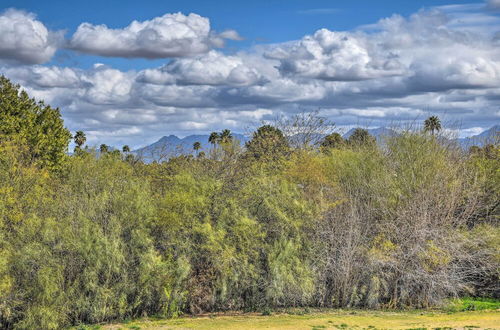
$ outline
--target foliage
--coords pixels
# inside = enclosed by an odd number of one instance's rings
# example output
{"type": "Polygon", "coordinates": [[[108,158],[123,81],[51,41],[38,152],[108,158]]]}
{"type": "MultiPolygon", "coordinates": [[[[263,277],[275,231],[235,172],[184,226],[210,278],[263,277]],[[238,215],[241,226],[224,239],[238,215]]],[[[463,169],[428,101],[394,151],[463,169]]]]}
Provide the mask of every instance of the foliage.
{"type": "Polygon", "coordinates": [[[0,328],[55,329],[77,324],[106,322],[150,315],[174,317],[182,314],[236,310],[269,312],[277,308],[343,307],[398,308],[436,306],[453,297],[467,296],[499,298],[500,235],[498,220],[499,168],[498,145],[468,153],[423,132],[403,132],[387,139],[382,148],[366,132],[358,129],[341,148],[337,135],[324,140],[325,152],[310,145],[319,124],[311,118],[312,127],[303,133],[307,138],[291,146],[281,130],[268,125],[259,128],[243,150],[233,141],[229,129],[212,135],[213,150],[207,155],[173,157],[164,162],[147,164],[137,160],[128,148],[123,148],[124,154],[103,144],[98,152],[81,147],[85,142],[84,132],[77,132],[74,139],[79,150],[74,156],[54,157],[59,154],[51,147],[68,138],[62,129],[52,142],[34,144],[26,127],[37,131],[45,122],[28,119],[44,109],[58,115],[47,106],[32,112],[14,112],[25,102],[34,108],[39,105],[3,81],[11,107],[1,113],[7,120],[0,128],[7,138],[0,139],[0,328]]]}
{"type": "Polygon", "coordinates": [[[289,153],[290,149],[286,138],[280,129],[270,125],[263,125],[254,132],[251,140],[246,143],[246,147],[247,155],[256,159],[262,159],[269,161],[277,160],[285,156],[289,153]]]}
{"type": "Polygon", "coordinates": [[[491,298],[479,298],[481,299],[475,298],[466,297],[464,298],[454,299],[450,300],[449,304],[446,306],[446,310],[452,312],[470,311],[491,310],[500,310],[500,300],[491,298]]]}
{"type": "Polygon", "coordinates": [[[86,140],[86,136],[84,132],[79,130],[79,131],[76,132],[74,137],[74,141],[76,145],[75,148],[75,153],[81,151],[82,146],[85,144],[86,140]]]}
{"type": "Polygon", "coordinates": [[[425,120],[424,125],[424,131],[427,132],[431,132],[432,135],[441,130],[441,123],[440,119],[436,116],[431,116],[425,120]]]}
{"type": "Polygon", "coordinates": [[[347,140],[348,144],[351,146],[356,147],[371,146],[375,144],[375,138],[369,134],[369,132],[365,129],[360,128],[356,128],[352,134],[351,134],[347,140]]]}
{"type": "Polygon", "coordinates": [[[345,145],[345,141],[341,135],[339,133],[335,132],[324,137],[320,144],[322,151],[327,151],[330,149],[335,148],[337,149],[342,147],[345,145]]]}
{"type": "Polygon", "coordinates": [[[31,156],[36,160],[38,164],[51,170],[61,170],[63,164],[66,159],[66,152],[71,136],[70,132],[65,128],[58,109],[54,109],[46,105],[41,101],[38,102],[34,99],[29,97],[25,90],[20,90],[20,86],[12,84],[7,78],[0,76],[0,141],[16,141],[25,145],[28,149],[31,156]]]}

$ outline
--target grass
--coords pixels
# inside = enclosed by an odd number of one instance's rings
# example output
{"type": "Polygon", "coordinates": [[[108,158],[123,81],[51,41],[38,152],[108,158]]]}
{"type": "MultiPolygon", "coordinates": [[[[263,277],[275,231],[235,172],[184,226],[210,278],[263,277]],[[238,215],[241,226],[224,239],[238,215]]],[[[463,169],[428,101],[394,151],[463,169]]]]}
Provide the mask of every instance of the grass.
{"type": "MultiPolygon", "coordinates": [[[[500,301],[489,299],[476,299],[467,298],[463,299],[451,300],[448,306],[440,310],[381,311],[365,310],[347,310],[319,309],[313,310],[291,309],[284,312],[254,313],[214,313],[193,317],[184,317],[173,319],[146,318],[120,323],[101,325],[100,330],[135,329],[204,329],[208,330],[225,329],[293,329],[324,330],[363,329],[370,330],[385,329],[444,330],[459,329],[474,330],[478,328],[483,329],[500,329],[500,301]]],[[[97,329],[96,325],[91,327],[77,327],[73,329],[97,329]]]]}
{"type": "Polygon", "coordinates": [[[496,299],[480,298],[482,299],[470,298],[462,298],[460,299],[455,299],[451,300],[449,304],[446,308],[446,310],[451,312],[466,311],[493,310],[500,310],[500,300],[496,299]]]}
{"type": "Polygon", "coordinates": [[[144,319],[137,320],[130,324],[113,324],[103,325],[101,329],[204,329],[208,330],[225,329],[306,329],[312,330],[335,329],[417,329],[423,330],[427,329],[431,330],[446,329],[473,329],[477,328],[488,329],[498,328],[500,324],[500,311],[472,311],[452,313],[440,312],[385,312],[379,311],[360,311],[354,315],[345,311],[328,311],[326,312],[314,312],[307,315],[274,314],[270,316],[265,316],[254,314],[221,315],[211,318],[207,316],[195,317],[189,317],[167,320],[144,319]]]}

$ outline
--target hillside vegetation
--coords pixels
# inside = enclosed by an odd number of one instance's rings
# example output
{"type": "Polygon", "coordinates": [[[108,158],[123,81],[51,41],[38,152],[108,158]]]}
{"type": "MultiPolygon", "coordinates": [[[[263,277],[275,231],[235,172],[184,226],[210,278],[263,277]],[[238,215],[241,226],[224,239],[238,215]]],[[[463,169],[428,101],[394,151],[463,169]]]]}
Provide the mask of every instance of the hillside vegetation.
{"type": "Polygon", "coordinates": [[[166,317],[233,310],[266,312],[276,308],[301,307],[363,308],[382,309],[421,308],[441,305],[444,299],[465,296],[499,298],[500,257],[499,197],[500,189],[500,150],[498,144],[466,151],[439,138],[440,123],[437,117],[426,124],[424,131],[407,131],[387,139],[381,148],[367,132],[360,129],[346,140],[332,133],[316,144],[291,142],[279,127],[263,125],[242,149],[228,130],[210,136],[210,150],[196,150],[197,156],[181,156],[146,165],[125,147],[120,152],[102,144],[99,152],[85,147],[85,134],[79,131],[75,137],[76,147],[72,156],[66,154],[70,137],[57,110],[34,101],[3,77],[0,81],[0,328],[53,329],[84,323],[98,323],[152,315],[166,317]]]}

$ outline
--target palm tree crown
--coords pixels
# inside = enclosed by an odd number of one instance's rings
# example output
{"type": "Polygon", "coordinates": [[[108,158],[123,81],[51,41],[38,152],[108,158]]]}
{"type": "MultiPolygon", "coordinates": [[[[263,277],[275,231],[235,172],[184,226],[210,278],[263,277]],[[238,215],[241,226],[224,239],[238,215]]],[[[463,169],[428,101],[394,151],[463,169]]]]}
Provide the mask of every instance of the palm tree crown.
{"type": "Polygon", "coordinates": [[[428,132],[430,131],[433,136],[435,134],[433,133],[440,131],[442,127],[441,128],[441,123],[439,118],[436,116],[432,116],[425,120],[424,125],[424,131],[428,132]]]}
{"type": "Polygon", "coordinates": [[[101,144],[99,149],[100,151],[100,153],[107,153],[109,151],[109,147],[105,144],[101,144]]]}
{"type": "Polygon", "coordinates": [[[231,132],[229,129],[225,129],[219,134],[220,143],[228,143],[232,141],[233,137],[231,132]]]}
{"type": "Polygon", "coordinates": [[[219,142],[219,138],[220,138],[218,133],[216,132],[212,132],[209,137],[208,140],[208,142],[212,144],[213,145],[214,145],[219,142]]]}
{"type": "Polygon", "coordinates": [[[76,144],[78,148],[82,148],[81,147],[86,141],[86,137],[84,132],[80,130],[78,131],[77,131],[74,137],[75,144],[76,144]]]}

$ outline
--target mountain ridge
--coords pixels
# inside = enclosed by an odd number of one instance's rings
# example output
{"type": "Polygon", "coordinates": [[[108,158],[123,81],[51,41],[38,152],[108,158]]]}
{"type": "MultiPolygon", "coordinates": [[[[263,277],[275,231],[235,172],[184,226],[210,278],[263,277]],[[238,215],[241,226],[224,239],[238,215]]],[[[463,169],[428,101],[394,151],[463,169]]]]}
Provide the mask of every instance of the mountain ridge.
{"type": "MultiPolygon", "coordinates": [[[[162,158],[174,156],[182,154],[195,154],[193,144],[200,141],[201,147],[200,151],[208,151],[213,146],[208,142],[209,134],[194,134],[181,138],[171,134],[162,137],[158,140],[149,145],[133,150],[134,154],[138,155],[147,160],[156,160],[162,158]]],[[[477,145],[482,146],[488,143],[498,142],[500,131],[500,125],[495,125],[490,128],[474,136],[455,139],[463,148],[467,148],[473,145],[477,145]]],[[[399,134],[394,130],[386,127],[364,128],[373,136],[377,139],[377,142],[381,143],[385,137],[399,134]]],[[[234,139],[240,142],[240,145],[243,145],[252,138],[239,133],[233,133],[234,139]]],[[[345,139],[349,138],[358,127],[352,128],[341,136],[345,139]]]]}

